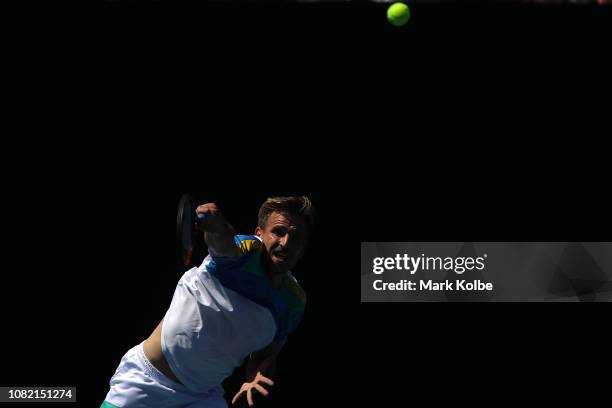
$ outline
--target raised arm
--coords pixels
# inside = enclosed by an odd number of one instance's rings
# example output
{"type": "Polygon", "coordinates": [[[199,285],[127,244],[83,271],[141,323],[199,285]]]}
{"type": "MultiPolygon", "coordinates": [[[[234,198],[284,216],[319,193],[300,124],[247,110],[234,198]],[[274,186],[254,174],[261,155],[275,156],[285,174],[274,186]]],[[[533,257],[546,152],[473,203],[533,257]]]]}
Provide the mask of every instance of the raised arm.
{"type": "Polygon", "coordinates": [[[238,255],[239,251],[234,239],[235,231],[231,225],[223,216],[215,203],[207,203],[197,207],[196,214],[204,214],[204,219],[198,225],[203,232],[205,241],[208,247],[209,252],[212,256],[221,257],[226,257],[238,255]]]}

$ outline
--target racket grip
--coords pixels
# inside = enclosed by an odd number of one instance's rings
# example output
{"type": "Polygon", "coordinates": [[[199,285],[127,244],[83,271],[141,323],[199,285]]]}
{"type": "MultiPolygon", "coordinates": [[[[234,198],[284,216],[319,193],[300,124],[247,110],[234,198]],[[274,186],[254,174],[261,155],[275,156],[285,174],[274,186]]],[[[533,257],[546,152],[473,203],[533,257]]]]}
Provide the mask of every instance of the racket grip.
{"type": "Polygon", "coordinates": [[[206,214],[200,213],[198,213],[197,216],[197,222],[200,224],[204,222],[206,218],[206,214]]]}

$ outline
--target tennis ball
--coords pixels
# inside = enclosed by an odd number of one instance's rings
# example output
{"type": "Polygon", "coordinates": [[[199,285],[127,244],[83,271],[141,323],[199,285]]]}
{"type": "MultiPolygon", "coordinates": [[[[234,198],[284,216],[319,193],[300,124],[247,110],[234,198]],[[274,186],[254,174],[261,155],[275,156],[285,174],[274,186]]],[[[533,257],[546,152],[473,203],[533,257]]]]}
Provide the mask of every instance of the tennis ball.
{"type": "Polygon", "coordinates": [[[400,2],[396,2],[389,7],[387,11],[387,18],[389,22],[393,25],[398,27],[404,25],[410,20],[411,14],[409,7],[405,4],[400,2]]]}

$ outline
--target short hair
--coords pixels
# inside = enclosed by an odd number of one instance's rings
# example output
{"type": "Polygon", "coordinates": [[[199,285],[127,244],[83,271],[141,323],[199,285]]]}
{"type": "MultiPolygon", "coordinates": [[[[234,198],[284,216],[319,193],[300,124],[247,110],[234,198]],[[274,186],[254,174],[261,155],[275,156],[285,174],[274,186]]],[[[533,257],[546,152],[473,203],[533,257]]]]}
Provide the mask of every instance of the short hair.
{"type": "Polygon", "coordinates": [[[258,226],[261,228],[265,228],[269,217],[273,212],[277,212],[301,217],[305,220],[309,234],[312,234],[314,227],[314,207],[310,199],[305,196],[289,196],[287,197],[276,197],[268,198],[260,207],[258,215],[258,226]]]}

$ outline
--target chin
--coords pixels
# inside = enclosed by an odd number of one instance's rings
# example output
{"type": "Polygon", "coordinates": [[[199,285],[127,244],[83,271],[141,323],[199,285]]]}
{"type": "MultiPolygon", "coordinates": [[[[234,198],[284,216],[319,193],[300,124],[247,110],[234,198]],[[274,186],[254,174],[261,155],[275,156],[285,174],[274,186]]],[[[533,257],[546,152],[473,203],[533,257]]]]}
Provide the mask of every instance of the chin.
{"type": "Polygon", "coordinates": [[[288,272],[290,269],[289,265],[285,263],[274,263],[276,273],[280,274],[288,272]]]}

